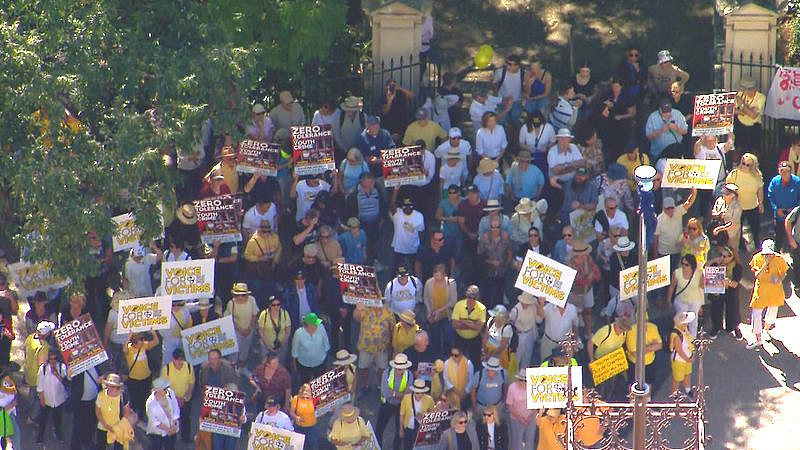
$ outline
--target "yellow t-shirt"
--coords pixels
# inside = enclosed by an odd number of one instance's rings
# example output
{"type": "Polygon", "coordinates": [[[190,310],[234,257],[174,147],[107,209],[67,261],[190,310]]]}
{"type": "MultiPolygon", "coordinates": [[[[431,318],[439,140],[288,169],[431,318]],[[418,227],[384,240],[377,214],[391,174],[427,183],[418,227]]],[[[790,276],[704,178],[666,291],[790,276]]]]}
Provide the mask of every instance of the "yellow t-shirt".
{"type": "MultiPolygon", "coordinates": [[[[121,394],[114,397],[108,396],[105,389],[98,393],[98,394],[95,404],[100,409],[103,420],[112,427],[118,423],[121,419],[120,412],[120,402],[122,398],[121,394]]],[[[100,421],[97,422],[97,428],[104,431],[107,431],[102,425],[100,421]]]]}
{"type": "Polygon", "coordinates": [[[414,344],[415,334],[421,330],[418,324],[413,327],[405,327],[402,322],[396,323],[392,339],[392,345],[395,354],[401,352],[403,352],[414,344]]]}
{"type": "Polygon", "coordinates": [[[194,384],[196,379],[194,369],[185,361],[181,369],[177,369],[174,364],[174,362],[170,362],[167,366],[162,367],[161,373],[161,377],[169,379],[171,383],[171,387],[175,393],[177,397],[184,398],[190,386],[194,384]]]}
{"type": "Polygon", "coordinates": [[[627,168],[628,174],[628,183],[633,190],[636,186],[636,182],[634,176],[634,170],[642,164],[646,165],[650,165],[649,156],[646,154],[642,154],[640,159],[639,157],[632,161],[628,158],[627,154],[621,154],[615,162],[627,168]]]}
{"type": "Polygon", "coordinates": [[[436,138],[446,139],[447,134],[443,128],[438,123],[428,120],[426,125],[424,127],[419,125],[417,121],[412,122],[406,129],[403,139],[403,144],[407,146],[413,145],[418,140],[424,140],[426,146],[425,148],[430,150],[436,148],[436,138]]]}
{"type": "Polygon", "coordinates": [[[369,430],[365,423],[363,418],[358,417],[356,421],[352,423],[347,423],[342,420],[336,420],[333,424],[331,431],[329,435],[329,440],[335,440],[344,444],[337,445],[337,450],[347,450],[351,449],[353,445],[363,439],[369,438],[370,435],[369,430]]]}
{"type": "Polygon", "coordinates": [[[136,380],[143,380],[147,378],[151,375],[151,371],[149,367],[147,352],[159,344],[154,340],[148,342],[146,340],[138,350],[135,345],[129,342],[123,348],[128,366],[129,370],[129,378],[136,380]]]}
{"type": "Polygon", "coordinates": [[[273,261],[278,261],[281,253],[281,245],[278,236],[273,233],[266,237],[260,234],[256,233],[248,241],[243,255],[246,261],[251,262],[256,262],[264,255],[273,254],[273,261]]]}
{"type": "MultiPolygon", "coordinates": [[[[626,341],[625,340],[627,349],[626,352],[629,362],[635,362],[635,353],[637,346],[637,326],[634,324],[630,331],[627,332],[626,341]]],[[[646,325],[645,339],[646,345],[662,340],[656,325],[648,321],[646,325]]],[[[655,352],[646,352],[644,357],[645,365],[650,365],[655,360],[655,352]]]]}
{"type": "Polygon", "coordinates": [[[726,178],[726,182],[738,185],[738,201],[743,210],[750,210],[758,207],[758,201],[757,192],[763,189],[763,180],[755,174],[743,172],[734,168],[726,178]]]}
{"type": "Polygon", "coordinates": [[[600,328],[592,337],[592,342],[596,347],[594,353],[595,359],[598,359],[608,354],[621,347],[625,344],[626,337],[626,333],[619,335],[615,332],[612,325],[608,325],[600,328]],[[611,327],[610,334],[609,331],[609,327],[611,327]]]}
{"type": "Polygon", "coordinates": [[[743,103],[748,106],[758,108],[759,113],[756,118],[752,118],[742,112],[738,113],[737,117],[741,124],[747,126],[751,126],[757,123],[761,123],[766,101],[766,96],[757,91],[752,99],[744,97],[740,91],[736,96],[744,99],[743,103]]]}
{"type": "Polygon", "coordinates": [[[42,344],[40,340],[35,338],[33,332],[26,338],[25,345],[25,369],[24,367],[25,382],[30,386],[36,386],[38,378],[38,370],[41,364],[48,360],[49,350],[47,345],[42,344]]]}
{"type": "Polygon", "coordinates": [[[291,319],[288,313],[285,309],[281,309],[279,317],[274,324],[269,315],[269,310],[265,310],[261,312],[257,320],[257,325],[261,341],[272,350],[275,342],[276,332],[280,331],[281,345],[290,339],[289,335],[287,331],[291,328],[291,319]]]}
{"type": "Polygon", "coordinates": [[[316,425],[317,421],[314,404],[312,399],[303,399],[298,396],[294,396],[291,403],[295,409],[295,413],[301,418],[297,426],[308,427],[316,425]]]}
{"type": "Polygon", "coordinates": [[[255,300],[252,296],[248,296],[248,300],[244,303],[239,303],[234,300],[230,300],[227,304],[224,315],[226,316],[233,315],[233,318],[236,324],[239,328],[249,328],[251,325],[254,317],[258,315],[259,310],[255,300]]]}
{"type": "Polygon", "coordinates": [[[225,183],[229,188],[231,193],[237,193],[239,190],[239,175],[236,170],[236,166],[234,165],[230,167],[221,161],[214,166],[209,172],[210,175],[216,171],[221,169],[224,179],[225,183]]]}
{"type": "MultiPolygon", "coordinates": [[[[467,309],[467,299],[462,299],[455,304],[451,317],[451,321],[460,320],[477,320],[482,323],[486,323],[486,307],[480,302],[477,300],[475,306],[470,313],[467,309]]],[[[456,333],[464,339],[472,339],[476,337],[480,334],[480,330],[464,329],[455,329],[456,333]]]]}
{"type": "Polygon", "coordinates": [[[539,433],[539,439],[537,447],[537,450],[565,450],[558,436],[562,435],[565,431],[565,426],[560,417],[554,424],[546,417],[542,417],[538,419],[539,433]]]}

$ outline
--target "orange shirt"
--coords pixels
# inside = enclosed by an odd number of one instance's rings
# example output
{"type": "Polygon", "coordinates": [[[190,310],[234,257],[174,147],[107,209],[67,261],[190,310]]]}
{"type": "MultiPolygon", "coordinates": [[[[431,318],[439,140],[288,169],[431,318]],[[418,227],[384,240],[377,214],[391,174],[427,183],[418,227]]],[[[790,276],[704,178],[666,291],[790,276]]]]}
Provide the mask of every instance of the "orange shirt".
{"type": "Polygon", "coordinates": [[[292,405],[294,406],[296,415],[300,416],[300,420],[297,424],[298,426],[309,427],[316,425],[317,421],[313,399],[304,399],[297,396],[292,397],[292,405]]]}

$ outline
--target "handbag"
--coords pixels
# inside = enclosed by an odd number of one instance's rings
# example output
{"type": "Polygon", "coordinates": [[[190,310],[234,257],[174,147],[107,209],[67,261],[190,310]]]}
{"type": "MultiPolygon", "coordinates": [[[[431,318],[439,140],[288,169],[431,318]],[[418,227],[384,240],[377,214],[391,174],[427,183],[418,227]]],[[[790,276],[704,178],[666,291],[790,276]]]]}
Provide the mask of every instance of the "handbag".
{"type": "Polygon", "coordinates": [[[693,279],[696,269],[694,269],[689,279],[684,287],[678,291],[673,293],[673,297],[669,300],[673,303],[674,303],[676,297],[686,290],[691,283],[693,279]]]}

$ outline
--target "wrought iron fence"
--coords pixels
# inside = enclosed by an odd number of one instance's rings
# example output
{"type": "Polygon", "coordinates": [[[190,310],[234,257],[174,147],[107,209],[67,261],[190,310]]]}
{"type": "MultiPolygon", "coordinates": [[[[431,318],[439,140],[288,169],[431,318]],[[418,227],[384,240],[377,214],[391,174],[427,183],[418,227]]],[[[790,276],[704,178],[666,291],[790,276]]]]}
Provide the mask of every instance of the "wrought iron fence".
{"type": "MultiPolygon", "coordinates": [[[[721,57],[715,79],[715,88],[730,91],[738,90],[741,79],[746,77],[754,80],[758,91],[766,94],[769,90],[770,85],[777,68],[776,62],[771,57],[760,54],[756,55],[752,53],[748,54],[740,51],[737,55],[732,51],[721,57]]],[[[800,122],[773,118],[763,115],[762,126],[762,156],[761,167],[765,174],[774,174],[779,154],[786,147],[791,136],[800,134],[800,122]]]]}
{"type": "MultiPolygon", "coordinates": [[[[694,341],[698,363],[697,374],[697,383],[694,387],[695,396],[693,400],[681,393],[676,393],[671,396],[672,402],[647,402],[646,448],[637,450],[701,450],[711,443],[711,437],[704,432],[707,425],[705,409],[707,388],[704,383],[703,368],[704,354],[711,342],[703,330],[699,330],[698,337],[694,341]],[[673,427],[683,428],[677,437],[673,427]]],[[[567,395],[567,404],[566,413],[562,422],[566,433],[558,436],[565,448],[576,450],[591,449],[622,450],[633,450],[627,435],[633,423],[634,407],[632,403],[605,403],[594,389],[589,389],[582,404],[575,404],[571,395],[567,395]],[[584,443],[575,437],[583,427],[590,427],[601,430],[603,436],[598,442],[584,443]]],[[[578,342],[572,333],[561,345],[571,360],[578,348],[578,342]]],[[[568,367],[567,392],[572,392],[571,373],[572,368],[568,367]]]]}
{"type": "Polygon", "coordinates": [[[416,93],[411,101],[413,109],[420,107],[425,101],[428,95],[433,95],[439,87],[441,78],[441,70],[439,64],[416,57],[412,54],[407,57],[392,58],[387,61],[362,63],[359,71],[363,81],[362,85],[364,100],[364,111],[371,113],[378,113],[383,92],[388,81],[393,80],[399,85],[416,93]]]}

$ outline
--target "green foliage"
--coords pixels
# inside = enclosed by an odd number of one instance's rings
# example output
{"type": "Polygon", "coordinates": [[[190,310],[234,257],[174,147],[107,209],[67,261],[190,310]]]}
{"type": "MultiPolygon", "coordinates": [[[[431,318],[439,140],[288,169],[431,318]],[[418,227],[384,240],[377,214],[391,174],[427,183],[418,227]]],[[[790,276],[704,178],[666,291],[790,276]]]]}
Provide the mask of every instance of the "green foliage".
{"type": "Polygon", "coordinates": [[[275,84],[301,73],[303,64],[327,58],[332,44],[345,30],[346,0],[147,0],[134,2],[117,0],[0,0],[0,171],[3,175],[0,199],[2,232],[14,238],[18,247],[31,251],[30,261],[51,261],[55,272],[79,281],[97,269],[95,260],[88,254],[86,232],[90,229],[108,237],[112,232],[111,211],[134,211],[148,239],[160,234],[158,204],[169,206],[176,174],[162,163],[162,153],[168,148],[189,149],[197,141],[201,124],[210,117],[216,130],[228,130],[237,138],[236,124],[248,119],[249,95],[269,80],[275,84]],[[78,120],[81,126],[74,130],[65,124],[65,109],[78,120]]]}

